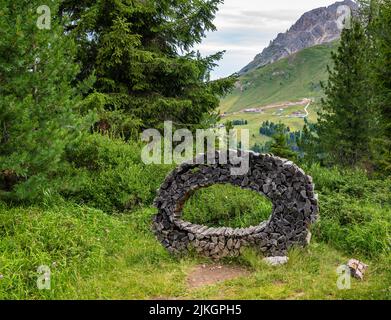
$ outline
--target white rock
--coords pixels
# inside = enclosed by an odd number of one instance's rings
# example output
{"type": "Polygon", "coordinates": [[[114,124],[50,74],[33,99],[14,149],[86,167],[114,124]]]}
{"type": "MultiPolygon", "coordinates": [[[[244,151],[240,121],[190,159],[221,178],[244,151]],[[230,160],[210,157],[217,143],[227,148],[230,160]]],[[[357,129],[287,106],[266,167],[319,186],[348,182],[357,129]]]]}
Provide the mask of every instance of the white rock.
{"type": "Polygon", "coordinates": [[[283,265],[287,263],[288,263],[289,259],[287,256],[278,256],[276,257],[268,257],[263,259],[264,262],[271,266],[276,266],[283,265]]]}
{"type": "Polygon", "coordinates": [[[307,246],[308,244],[309,246],[312,238],[312,233],[310,232],[308,232],[306,239],[307,246]]]}

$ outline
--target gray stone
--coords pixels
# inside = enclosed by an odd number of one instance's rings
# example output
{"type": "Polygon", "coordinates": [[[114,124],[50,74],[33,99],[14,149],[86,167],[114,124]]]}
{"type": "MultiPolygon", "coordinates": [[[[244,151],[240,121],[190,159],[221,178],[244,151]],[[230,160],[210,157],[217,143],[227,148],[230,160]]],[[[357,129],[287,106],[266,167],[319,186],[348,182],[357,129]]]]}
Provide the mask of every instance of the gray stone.
{"type": "Polygon", "coordinates": [[[233,247],[233,240],[230,238],[227,242],[227,247],[230,251],[233,247]]]}
{"type": "MultiPolygon", "coordinates": [[[[236,257],[245,246],[255,246],[267,256],[283,255],[291,247],[295,245],[302,246],[308,245],[310,238],[309,226],[317,221],[319,211],[317,195],[315,193],[312,178],[308,176],[292,162],[270,155],[261,155],[250,152],[250,172],[245,176],[230,176],[233,164],[210,165],[184,164],[169,174],[157,193],[154,204],[158,209],[158,213],[153,219],[152,229],[157,239],[173,254],[188,250],[195,246],[197,253],[216,259],[231,255],[236,257]],[[205,226],[200,226],[181,220],[182,210],[186,201],[192,193],[199,189],[210,186],[216,183],[228,183],[266,195],[273,203],[273,211],[269,220],[263,222],[258,226],[243,229],[221,228],[209,228],[205,226]]],[[[209,156],[219,159],[219,152],[209,156]]],[[[205,155],[201,155],[198,159],[203,159],[205,155]]]]}
{"type": "Polygon", "coordinates": [[[276,256],[272,257],[268,257],[263,259],[264,262],[271,266],[276,266],[283,265],[288,263],[289,259],[287,256],[276,256]]]}

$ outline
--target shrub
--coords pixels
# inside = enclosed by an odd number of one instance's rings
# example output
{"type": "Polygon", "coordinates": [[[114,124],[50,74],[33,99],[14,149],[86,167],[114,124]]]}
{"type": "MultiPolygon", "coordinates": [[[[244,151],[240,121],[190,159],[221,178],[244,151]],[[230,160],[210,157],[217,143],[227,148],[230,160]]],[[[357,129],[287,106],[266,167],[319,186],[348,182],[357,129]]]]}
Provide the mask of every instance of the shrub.
{"type": "Polygon", "coordinates": [[[350,254],[354,253],[372,257],[379,257],[390,252],[391,226],[391,179],[377,180],[369,179],[363,171],[355,170],[341,170],[337,168],[326,169],[316,165],[307,168],[308,173],[312,175],[320,196],[320,220],[314,228],[315,234],[318,240],[326,242],[337,248],[345,251],[350,254]]]}
{"type": "Polygon", "coordinates": [[[62,195],[67,199],[108,212],[130,210],[140,205],[151,205],[157,190],[171,168],[170,166],[146,165],[141,162],[141,146],[134,142],[126,142],[96,134],[84,138],[67,149],[67,158],[72,167],[68,173],[67,182],[63,183],[62,195]]]}

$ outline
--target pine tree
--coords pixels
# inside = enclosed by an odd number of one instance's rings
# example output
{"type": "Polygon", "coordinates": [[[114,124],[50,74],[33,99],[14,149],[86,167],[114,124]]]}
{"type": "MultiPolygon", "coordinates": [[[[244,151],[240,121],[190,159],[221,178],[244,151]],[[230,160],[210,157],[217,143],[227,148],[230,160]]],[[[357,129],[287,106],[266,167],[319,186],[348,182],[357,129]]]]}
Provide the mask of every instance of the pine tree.
{"type": "Polygon", "coordinates": [[[97,81],[93,91],[87,99],[86,107],[99,110],[100,122],[107,130],[129,138],[132,130],[148,127],[159,127],[164,120],[171,120],[176,124],[193,128],[198,126],[206,116],[218,107],[220,96],[226,93],[234,84],[233,78],[217,81],[209,81],[209,72],[222,57],[223,52],[204,58],[198,53],[191,50],[194,45],[200,43],[206,32],[216,30],[212,22],[221,0],[147,0],[143,1],[133,0],[92,0],[88,1],[66,0],[62,6],[62,15],[71,17],[72,23],[67,26],[77,40],[79,50],[78,55],[83,65],[78,79],[84,79],[92,74],[96,74],[97,81]]]}
{"type": "Polygon", "coordinates": [[[343,29],[340,45],[337,52],[333,54],[334,68],[328,68],[329,78],[327,85],[323,86],[326,96],[322,103],[322,110],[319,115],[318,133],[321,146],[328,156],[328,161],[332,164],[351,166],[356,166],[370,160],[369,150],[373,134],[373,123],[376,118],[370,101],[371,93],[367,91],[370,85],[368,77],[369,69],[368,70],[367,39],[363,27],[359,21],[353,19],[350,29],[343,29]]]}
{"type": "Polygon", "coordinates": [[[48,2],[52,17],[41,21],[41,25],[37,24],[39,17],[50,12],[36,12],[43,2],[34,0],[24,1],[0,0],[0,146],[0,196],[21,199],[38,197],[50,188],[48,181],[62,166],[64,149],[66,144],[77,131],[78,121],[73,112],[74,103],[71,99],[74,93],[69,84],[78,72],[77,66],[72,62],[75,47],[69,39],[63,36],[63,30],[60,26],[55,13],[59,1],[48,2]]]}
{"type": "Polygon", "coordinates": [[[293,151],[291,149],[288,144],[287,139],[287,134],[286,136],[287,128],[282,124],[278,124],[277,127],[277,131],[275,135],[273,136],[274,142],[271,144],[270,151],[273,154],[280,157],[295,161],[297,160],[297,154],[293,151]]]}
{"type": "Polygon", "coordinates": [[[303,158],[307,161],[311,163],[318,162],[322,162],[322,151],[319,146],[317,133],[315,124],[309,123],[307,119],[305,119],[305,124],[301,133],[297,140],[297,144],[303,158]]]}
{"type": "Polygon", "coordinates": [[[378,108],[380,115],[380,120],[378,125],[379,133],[374,141],[373,149],[375,154],[376,164],[381,171],[391,174],[391,0],[385,0],[383,1],[372,1],[367,5],[368,9],[368,14],[371,18],[368,23],[368,27],[372,42],[371,52],[374,59],[372,71],[372,78],[373,84],[371,89],[375,94],[374,105],[378,108]]]}

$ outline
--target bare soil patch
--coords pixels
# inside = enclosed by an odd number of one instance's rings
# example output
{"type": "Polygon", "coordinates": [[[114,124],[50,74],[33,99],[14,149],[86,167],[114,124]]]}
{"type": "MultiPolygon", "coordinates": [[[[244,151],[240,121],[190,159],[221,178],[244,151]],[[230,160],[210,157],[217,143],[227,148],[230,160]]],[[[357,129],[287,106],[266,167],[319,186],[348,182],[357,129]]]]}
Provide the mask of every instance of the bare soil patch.
{"type": "Polygon", "coordinates": [[[194,268],[189,274],[187,279],[188,287],[191,289],[195,289],[206,286],[211,285],[228,280],[231,280],[236,278],[250,275],[250,271],[248,269],[238,266],[231,266],[220,264],[209,264],[207,265],[199,265],[194,268]]]}

